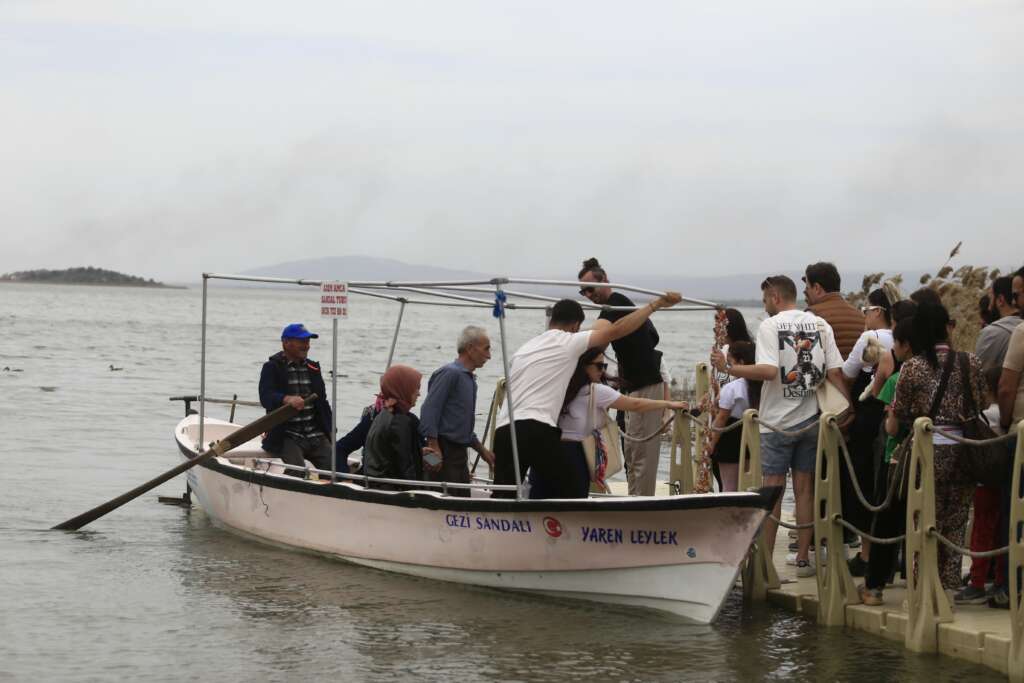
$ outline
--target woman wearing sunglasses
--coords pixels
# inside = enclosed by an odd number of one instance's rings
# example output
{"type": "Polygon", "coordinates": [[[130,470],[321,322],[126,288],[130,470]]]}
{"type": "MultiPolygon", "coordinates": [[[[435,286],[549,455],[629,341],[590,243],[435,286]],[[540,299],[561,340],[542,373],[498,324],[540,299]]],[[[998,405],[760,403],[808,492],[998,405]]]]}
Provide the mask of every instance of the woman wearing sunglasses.
{"type": "MultiPolygon", "coordinates": [[[[884,404],[869,392],[863,391],[872,384],[879,357],[888,354],[893,347],[892,318],[892,306],[884,289],[879,288],[870,292],[865,306],[861,309],[865,317],[865,330],[858,339],[841,369],[854,397],[864,396],[855,405],[855,417],[849,431],[848,447],[859,484],[867,500],[873,501],[876,475],[880,468],[875,445],[884,415],[884,404]]],[[[843,517],[859,528],[869,530],[873,515],[859,502],[846,468],[841,467],[843,517]]],[[[850,571],[855,576],[863,576],[869,559],[870,542],[863,538],[860,553],[850,560],[850,571]]]]}
{"type": "Polygon", "coordinates": [[[589,494],[591,478],[582,444],[587,429],[599,430],[606,424],[608,408],[627,411],[644,412],[659,410],[688,410],[688,403],[683,401],[655,400],[626,396],[604,383],[607,364],[601,348],[591,348],[581,356],[567,389],[558,425],[561,430],[561,451],[550,455],[566,459],[567,466],[563,471],[573,471],[573,482],[547,482],[531,469],[529,480],[531,485],[530,499],[550,498],[552,491],[571,491],[572,495],[561,494],[565,497],[586,498],[589,494]],[[590,391],[594,391],[594,416],[588,421],[590,391]]]}

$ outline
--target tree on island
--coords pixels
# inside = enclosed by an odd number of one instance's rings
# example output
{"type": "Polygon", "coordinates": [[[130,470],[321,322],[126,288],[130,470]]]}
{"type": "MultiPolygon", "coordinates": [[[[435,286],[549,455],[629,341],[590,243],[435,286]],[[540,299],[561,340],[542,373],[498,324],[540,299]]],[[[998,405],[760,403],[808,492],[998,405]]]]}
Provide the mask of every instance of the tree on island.
{"type": "Polygon", "coordinates": [[[0,275],[0,281],[5,282],[71,284],[86,284],[164,288],[168,286],[149,278],[134,276],[91,266],[77,267],[60,270],[41,269],[15,272],[0,275]]]}

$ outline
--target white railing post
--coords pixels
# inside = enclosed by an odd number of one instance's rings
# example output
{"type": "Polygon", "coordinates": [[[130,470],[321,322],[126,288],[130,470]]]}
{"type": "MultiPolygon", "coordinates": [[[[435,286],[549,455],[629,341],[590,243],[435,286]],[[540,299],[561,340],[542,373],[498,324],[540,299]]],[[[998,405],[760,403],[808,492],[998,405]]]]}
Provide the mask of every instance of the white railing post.
{"type": "Polygon", "coordinates": [[[930,417],[919,417],[914,421],[912,450],[908,483],[906,535],[907,607],[906,648],[916,652],[936,652],[938,645],[938,623],[952,621],[952,611],[938,575],[938,540],[929,531],[936,528],[935,509],[934,452],[930,417]]]}
{"type": "Polygon", "coordinates": [[[814,504],[814,520],[816,541],[818,550],[815,559],[817,566],[816,576],[818,595],[818,623],[827,626],[845,626],[845,606],[859,602],[857,591],[848,567],[843,542],[843,526],[837,521],[842,509],[838,439],[842,438],[833,413],[825,413],[820,416],[815,473],[814,504]]]}
{"type": "MultiPolygon", "coordinates": [[[[769,546],[767,532],[763,526],[751,548],[742,572],[744,599],[766,601],[768,589],[778,589],[781,585],[771,554],[766,551],[769,546]]],[[[743,414],[739,462],[738,491],[759,490],[763,485],[760,451],[760,437],[756,410],[749,409],[743,414]]]]}

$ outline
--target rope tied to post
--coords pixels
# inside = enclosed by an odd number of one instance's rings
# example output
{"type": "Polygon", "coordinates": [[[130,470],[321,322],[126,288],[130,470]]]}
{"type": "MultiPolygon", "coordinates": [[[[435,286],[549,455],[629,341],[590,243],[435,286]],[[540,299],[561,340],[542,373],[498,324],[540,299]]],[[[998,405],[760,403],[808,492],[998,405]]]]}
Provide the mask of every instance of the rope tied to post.
{"type": "Polygon", "coordinates": [[[682,411],[682,415],[697,425],[703,425],[707,429],[713,432],[720,433],[725,433],[730,432],[736,429],[742,428],[742,422],[738,421],[725,427],[716,427],[713,425],[705,425],[703,420],[699,417],[693,415],[687,411],[682,411]]]}
{"type": "Polygon", "coordinates": [[[649,435],[638,437],[631,436],[624,431],[620,431],[620,435],[624,440],[637,443],[647,442],[661,435],[673,422],[676,416],[675,410],[672,415],[660,425],[658,429],[649,435]]]}

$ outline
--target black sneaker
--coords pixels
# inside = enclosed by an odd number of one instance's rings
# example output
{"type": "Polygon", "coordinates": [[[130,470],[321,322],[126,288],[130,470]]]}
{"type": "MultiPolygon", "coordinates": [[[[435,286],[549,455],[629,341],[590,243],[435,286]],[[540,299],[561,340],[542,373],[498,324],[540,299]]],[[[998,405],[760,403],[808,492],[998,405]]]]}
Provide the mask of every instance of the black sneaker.
{"type": "Polygon", "coordinates": [[[865,577],[868,566],[868,563],[862,559],[859,553],[848,560],[849,571],[853,577],[865,577]]]}
{"type": "MultiPolygon", "coordinates": [[[[978,588],[969,584],[954,595],[954,603],[960,605],[978,605],[986,603],[990,596],[983,588],[978,588]]],[[[1007,600],[1007,608],[1008,606],[1008,598],[1007,600]]]]}
{"type": "Polygon", "coordinates": [[[1009,609],[1009,603],[1010,601],[1007,586],[993,586],[989,597],[987,603],[989,607],[999,609],[1009,609]]]}

